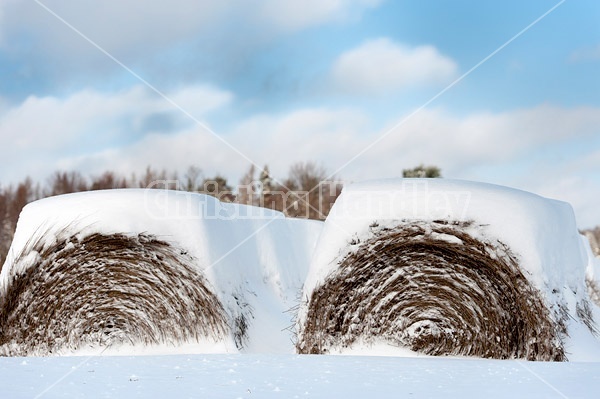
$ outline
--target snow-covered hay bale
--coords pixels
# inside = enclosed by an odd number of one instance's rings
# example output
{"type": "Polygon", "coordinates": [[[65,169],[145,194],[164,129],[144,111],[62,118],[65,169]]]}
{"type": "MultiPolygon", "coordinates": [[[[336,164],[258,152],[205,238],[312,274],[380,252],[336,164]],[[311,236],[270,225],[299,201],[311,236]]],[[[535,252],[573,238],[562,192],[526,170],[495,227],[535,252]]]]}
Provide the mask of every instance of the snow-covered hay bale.
{"type": "Polygon", "coordinates": [[[373,236],[344,258],[337,269],[312,293],[300,348],[303,352],[322,353],[334,345],[351,346],[359,337],[374,336],[427,355],[458,355],[494,358],[522,358],[542,360],[564,360],[564,351],[559,336],[559,324],[552,320],[539,292],[532,287],[522,273],[514,256],[501,242],[485,242],[472,237],[464,231],[465,224],[450,224],[440,221],[429,223],[408,222],[391,229],[374,229],[373,236]]]}
{"type": "Polygon", "coordinates": [[[295,348],[290,339],[290,315],[286,312],[297,305],[297,297],[305,280],[313,250],[322,228],[322,222],[285,218],[282,213],[262,208],[221,202],[212,196],[171,190],[124,189],[88,192],[52,197],[30,203],[22,211],[9,253],[0,273],[0,354],[45,354],[62,355],[91,353],[128,354],[267,352],[295,353],[295,348]]]}
{"type": "Polygon", "coordinates": [[[590,333],[595,329],[592,310],[584,283],[585,261],[582,257],[581,244],[569,205],[526,193],[495,186],[451,181],[403,180],[360,184],[346,188],[327,222],[304,289],[306,301],[300,310],[297,349],[300,353],[321,353],[352,352],[353,348],[383,343],[429,355],[458,355],[503,359],[512,358],[565,361],[574,346],[568,341],[570,324],[577,323],[590,333]]]}
{"type": "Polygon", "coordinates": [[[96,233],[83,237],[73,235],[58,237],[48,245],[48,237],[31,243],[16,260],[14,267],[20,271],[14,274],[0,293],[0,355],[10,356],[45,355],[88,347],[109,346],[115,344],[174,344],[210,338],[218,341],[228,334],[225,313],[220,302],[207,286],[205,278],[197,272],[193,259],[182,250],[151,235],[101,234],[96,233]]]}

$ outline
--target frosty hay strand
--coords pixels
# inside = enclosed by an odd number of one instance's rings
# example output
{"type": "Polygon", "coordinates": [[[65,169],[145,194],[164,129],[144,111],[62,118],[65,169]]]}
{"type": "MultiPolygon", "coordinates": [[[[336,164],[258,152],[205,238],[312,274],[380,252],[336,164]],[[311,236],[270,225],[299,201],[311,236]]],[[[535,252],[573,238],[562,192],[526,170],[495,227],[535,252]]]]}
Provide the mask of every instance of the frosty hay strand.
{"type": "Polygon", "coordinates": [[[182,343],[203,338],[219,339],[229,334],[224,310],[216,296],[208,289],[206,280],[195,270],[194,259],[181,250],[148,234],[130,236],[123,234],[95,234],[82,238],[77,235],[58,237],[55,243],[45,247],[41,239],[30,243],[14,263],[31,262],[31,255],[36,255],[35,263],[13,276],[0,293],[0,355],[18,356],[55,354],[65,350],[74,350],[87,346],[104,346],[123,343],[138,344],[182,343]]]}
{"type": "Polygon", "coordinates": [[[498,241],[483,241],[472,237],[466,231],[472,222],[449,223],[444,221],[424,222],[402,222],[394,228],[379,228],[376,224],[372,225],[370,238],[361,244],[342,259],[338,267],[313,291],[309,301],[306,319],[301,327],[297,349],[300,353],[327,353],[333,348],[345,348],[360,340],[367,343],[382,339],[390,343],[430,355],[459,355],[501,359],[512,358],[561,361],[566,359],[561,337],[566,331],[562,320],[554,320],[539,293],[525,278],[515,257],[507,247],[498,241]]]}

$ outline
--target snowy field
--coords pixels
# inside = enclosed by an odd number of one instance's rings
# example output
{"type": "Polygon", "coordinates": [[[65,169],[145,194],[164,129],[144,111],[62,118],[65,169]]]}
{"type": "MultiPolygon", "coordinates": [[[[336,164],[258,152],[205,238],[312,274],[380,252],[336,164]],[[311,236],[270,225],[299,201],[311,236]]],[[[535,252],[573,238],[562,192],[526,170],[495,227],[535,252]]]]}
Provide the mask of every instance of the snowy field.
{"type": "Polygon", "coordinates": [[[0,359],[0,383],[2,387],[2,398],[73,398],[86,397],[109,398],[326,398],[539,398],[597,398],[600,391],[600,363],[561,363],[433,358],[363,357],[345,356],[266,355],[199,355],[98,357],[8,358],[0,359]]]}
{"type": "MultiPolygon", "coordinates": [[[[412,179],[364,183],[346,187],[326,222],[286,219],[279,213],[246,206],[223,203],[203,195],[155,190],[125,190],[82,193],[45,199],[28,205],[21,215],[11,250],[0,275],[0,287],[3,295],[19,282],[25,288],[18,297],[22,308],[13,308],[0,337],[1,352],[17,357],[0,357],[0,398],[105,397],[299,397],[444,397],[594,398],[600,396],[600,342],[594,330],[600,317],[599,308],[591,302],[584,279],[599,281],[600,262],[594,258],[585,239],[578,233],[571,205],[504,187],[461,181],[412,179]],[[148,313],[164,291],[183,297],[184,312],[191,301],[180,288],[160,286],[160,272],[148,286],[159,297],[130,299],[130,283],[107,288],[91,279],[81,286],[72,277],[85,266],[96,273],[116,273],[110,262],[87,255],[73,263],[67,259],[94,234],[151,235],[169,245],[192,265],[194,276],[215,296],[226,327],[217,334],[183,341],[179,336],[165,336],[148,345],[132,332],[139,323],[155,328],[173,315],[148,313]],[[369,294],[364,301],[375,304],[367,310],[357,301],[354,312],[340,311],[335,320],[348,321],[348,330],[334,331],[316,322],[317,330],[305,328],[327,309],[315,304],[315,293],[348,273],[341,268],[361,252],[368,256],[367,270],[376,266],[384,275],[383,285],[370,278],[352,291],[369,294]],[[469,251],[508,268],[522,285],[487,289],[485,283],[463,274],[465,265],[443,272],[425,263],[412,275],[415,259],[425,259],[425,248],[471,256],[469,251]],[[55,319],[40,322],[39,315],[20,322],[22,313],[43,314],[27,307],[50,281],[85,307],[102,298],[112,314],[98,307],[84,314],[65,305],[54,305],[55,319]],[[380,254],[370,255],[391,233],[405,234],[408,230],[416,238],[417,258],[390,256],[408,263],[408,269],[384,269],[380,254]],[[515,347],[504,335],[512,334],[512,323],[523,324],[527,320],[512,318],[517,310],[529,317],[511,298],[539,306],[550,332],[544,343],[536,321],[515,347]],[[414,295],[425,295],[425,307],[415,306],[409,314],[377,312],[414,295]],[[428,273],[452,277],[446,292],[442,298],[427,299],[435,280],[422,280],[428,273]],[[508,360],[478,359],[474,346],[496,345],[499,341],[509,349],[484,355],[508,360]],[[313,347],[297,347],[298,338],[329,355],[296,355],[313,347]],[[414,342],[455,342],[455,348],[419,347],[414,342]],[[33,321],[37,324],[37,342],[23,343],[33,321]],[[60,269],[43,260],[53,250],[60,269]],[[446,356],[432,357],[410,351],[409,347],[446,356]],[[528,362],[524,358],[567,360],[562,362],[528,362]],[[488,313],[498,320],[499,326],[487,326],[488,313]],[[366,328],[386,318],[391,324],[366,328]],[[547,345],[550,355],[540,355],[542,345],[547,345]],[[394,279],[402,277],[410,284],[396,284],[394,279]],[[508,289],[513,297],[497,299],[508,289]],[[104,318],[117,316],[108,328],[104,318]],[[537,296],[519,298],[519,294],[532,292],[537,296]],[[392,291],[378,292],[380,286],[392,287],[392,291]],[[460,346],[453,337],[466,336],[460,346]],[[464,308],[475,309],[466,318],[464,308]],[[472,346],[467,334],[475,334],[472,346]]],[[[334,312],[346,305],[332,300],[323,302],[334,312]]],[[[48,300],[57,301],[51,289],[48,300]]],[[[189,278],[189,269],[180,275],[189,278]]]]}

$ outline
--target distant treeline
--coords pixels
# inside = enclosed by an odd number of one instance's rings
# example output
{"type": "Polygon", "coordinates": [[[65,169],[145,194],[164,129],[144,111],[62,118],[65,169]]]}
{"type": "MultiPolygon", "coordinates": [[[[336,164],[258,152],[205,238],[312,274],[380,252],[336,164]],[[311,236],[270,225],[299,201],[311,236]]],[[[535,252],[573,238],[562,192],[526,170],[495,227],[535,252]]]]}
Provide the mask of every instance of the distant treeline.
{"type": "Polygon", "coordinates": [[[75,171],[57,171],[50,176],[45,184],[27,178],[16,185],[0,186],[0,269],[4,262],[14,234],[19,215],[23,207],[30,202],[46,197],[79,192],[108,189],[131,188],[171,189],[202,193],[214,196],[223,201],[264,207],[280,211],[290,217],[306,218],[324,220],[341,191],[342,185],[335,178],[329,177],[325,169],[314,163],[295,163],[290,169],[286,178],[281,180],[273,179],[266,165],[259,173],[253,164],[234,189],[224,176],[205,177],[200,167],[190,166],[182,177],[177,173],[147,167],[143,175],[126,177],[109,170],[97,176],[87,176],[75,171]]]}

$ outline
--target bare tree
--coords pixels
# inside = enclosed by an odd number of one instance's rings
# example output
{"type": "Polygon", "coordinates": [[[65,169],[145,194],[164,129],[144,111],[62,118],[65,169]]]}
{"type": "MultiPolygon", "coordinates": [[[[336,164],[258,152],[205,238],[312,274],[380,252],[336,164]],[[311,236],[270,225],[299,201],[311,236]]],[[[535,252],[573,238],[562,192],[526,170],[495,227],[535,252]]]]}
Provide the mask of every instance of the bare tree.
{"type": "Polygon", "coordinates": [[[16,186],[16,190],[10,186],[0,191],[0,269],[4,261],[13,237],[20,214],[25,205],[39,198],[39,185],[34,186],[32,179],[28,177],[16,186]]]}
{"type": "Polygon", "coordinates": [[[151,188],[166,189],[170,187],[168,187],[167,174],[166,170],[159,171],[153,169],[148,165],[144,174],[137,182],[138,187],[143,188],[151,188]]]}
{"type": "Polygon", "coordinates": [[[127,188],[128,186],[127,180],[125,178],[119,177],[112,171],[107,171],[98,177],[92,179],[92,183],[89,190],[119,189],[117,188],[127,188]]]}
{"type": "Polygon", "coordinates": [[[77,192],[88,190],[87,180],[78,172],[73,171],[71,172],[62,172],[58,171],[53,174],[49,180],[49,190],[46,194],[46,196],[52,196],[77,192]]]}
{"type": "Polygon", "coordinates": [[[287,187],[293,190],[305,191],[307,192],[317,188],[320,182],[325,180],[327,176],[325,169],[313,162],[299,162],[292,165],[289,172],[288,178],[285,183],[287,187]]]}
{"type": "Polygon", "coordinates": [[[11,225],[9,218],[9,205],[12,197],[10,188],[0,190],[0,271],[3,265],[11,243],[13,235],[13,228],[11,225]]]}
{"type": "Polygon", "coordinates": [[[254,188],[255,182],[255,167],[252,163],[245,175],[241,179],[238,188],[238,193],[236,201],[241,204],[250,205],[256,205],[255,196],[255,192],[254,188]]]}
{"type": "Polygon", "coordinates": [[[198,167],[192,164],[187,170],[185,174],[185,180],[183,188],[186,191],[191,192],[202,191],[201,181],[202,183],[202,170],[198,167]]]}
{"type": "Polygon", "coordinates": [[[25,181],[19,183],[9,204],[9,220],[14,229],[15,228],[21,211],[25,205],[26,205],[34,199],[33,194],[33,184],[31,179],[28,176],[25,181]]]}
{"type": "Polygon", "coordinates": [[[213,178],[208,178],[204,180],[203,185],[202,193],[210,195],[215,197],[222,201],[227,202],[235,202],[235,197],[232,188],[228,183],[226,178],[218,174],[213,178]]]}
{"type": "Polygon", "coordinates": [[[289,190],[287,200],[287,204],[285,210],[289,216],[323,220],[329,212],[333,203],[341,191],[341,184],[337,183],[334,178],[327,179],[327,174],[324,168],[312,162],[308,162],[304,163],[300,162],[291,166],[288,178],[284,181],[284,186],[289,190]]]}

